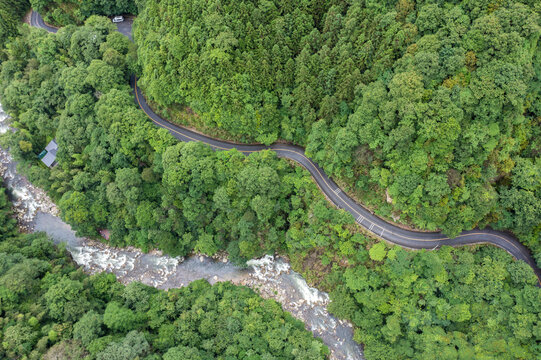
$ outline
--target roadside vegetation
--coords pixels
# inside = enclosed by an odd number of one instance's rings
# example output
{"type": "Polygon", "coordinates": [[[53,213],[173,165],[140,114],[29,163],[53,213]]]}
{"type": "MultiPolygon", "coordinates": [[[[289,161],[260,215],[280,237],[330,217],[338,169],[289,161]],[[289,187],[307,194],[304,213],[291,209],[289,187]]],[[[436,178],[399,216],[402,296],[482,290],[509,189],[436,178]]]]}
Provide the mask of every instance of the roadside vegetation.
{"type": "Polygon", "coordinates": [[[134,45],[117,31],[109,19],[91,16],[83,27],[65,26],[56,35],[25,27],[24,35],[13,41],[11,47],[3,52],[9,60],[3,62],[0,74],[0,89],[2,104],[13,116],[20,131],[7,137],[13,155],[21,160],[20,167],[33,182],[46,189],[62,210],[62,216],[83,236],[97,236],[99,229],[110,229],[110,244],[117,246],[133,245],[146,250],[158,248],[174,255],[185,255],[196,250],[212,255],[219,250],[227,250],[236,263],[277,250],[285,251],[289,248],[299,250],[315,245],[328,246],[333,240],[324,235],[341,233],[334,225],[352,223],[350,216],[344,212],[332,211],[306,171],[290,166],[270,151],[255,153],[247,157],[236,151],[215,152],[201,143],[180,143],[165,130],[155,127],[134,102],[127,79],[134,66],[134,45]],[[49,170],[36,157],[53,137],[58,144],[57,166],[49,170]]]}
{"type": "Polygon", "coordinates": [[[248,288],[235,286],[230,283],[219,283],[213,286],[204,280],[195,281],[186,287],[164,291],[135,282],[125,286],[118,282],[113,274],[103,273],[90,276],[84,274],[71,260],[65,249],[55,247],[45,234],[19,234],[10,210],[11,205],[4,192],[4,188],[0,188],[0,338],[0,357],[4,359],[53,360],[58,359],[95,360],[198,360],[222,358],[269,359],[325,359],[328,349],[305,329],[303,323],[282,310],[279,304],[273,300],[265,300],[248,288]]]}
{"type": "Polygon", "coordinates": [[[78,25],[83,24],[86,19],[93,15],[112,16],[126,14],[137,14],[138,6],[141,6],[146,0],[66,0],[61,1],[57,0],[29,0],[33,9],[41,14],[46,22],[55,26],[78,25]]]}
{"type": "Polygon", "coordinates": [[[346,269],[335,267],[324,281],[331,290],[331,303],[328,309],[340,318],[350,319],[356,327],[354,340],[364,344],[366,359],[421,359],[425,360],[458,359],[535,359],[541,355],[539,343],[541,336],[541,290],[535,286],[537,280],[526,263],[514,261],[510,255],[497,248],[484,246],[474,251],[445,247],[433,252],[426,251],[411,253],[397,247],[386,249],[383,243],[378,243],[367,252],[372,261],[349,261],[346,269]]]}
{"type": "Polygon", "coordinates": [[[402,222],[423,229],[441,229],[450,237],[475,227],[491,226],[512,231],[533,250],[537,261],[541,261],[541,141],[541,90],[540,1],[534,1],[352,1],[245,1],[175,0],[166,2],[150,1],[136,20],[134,34],[142,70],[140,84],[148,97],[162,107],[178,108],[181,104],[197,114],[197,122],[224,130],[240,140],[270,143],[280,138],[305,146],[308,154],[362,202],[389,219],[399,217],[402,222]]]}
{"type": "MultiPolygon", "coordinates": [[[[97,236],[97,229],[110,229],[110,244],[118,246],[134,245],[145,250],[158,248],[173,255],[184,255],[196,250],[208,254],[226,249],[232,261],[241,264],[248,258],[276,251],[289,256],[295,269],[301,271],[310,282],[331,293],[333,313],[352,321],[356,329],[356,340],[365,344],[367,359],[442,359],[475,358],[521,359],[541,357],[541,290],[535,287],[536,278],[526,263],[513,261],[505,251],[493,247],[443,248],[435,252],[410,252],[375,241],[362,234],[349,214],[331,207],[306,172],[279,159],[271,152],[255,153],[247,157],[235,151],[215,152],[199,143],[178,143],[166,130],[156,128],[135,104],[127,80],[143,61],[137,62],[134,45],[115,30],[109,19],[91,16],[82,27],[66,26],[55,35],[23,26],[21,36],[12,40],[0,55],[0,101],[12,117],[17,133],[3,139],[20,162],[19,167],[35,184],[47,190],[61,209],[63,218],[82,235],[97,236]],[[36,157],[52,138],[56,138],[59,147],[58,166],[48,170],[36,157]]],[[[527,173],[520,178],[536,189],[527,173]]],[[[159,334],[168,339],[171,330],[168,326],[159,334]]],[[[118,301],[138,316],[140,310],[118,301]]],[[[191,287],[208,287],[200,283],[191,287]]],[[[184,329],[175,332],[182,337],[184,329]]]]}

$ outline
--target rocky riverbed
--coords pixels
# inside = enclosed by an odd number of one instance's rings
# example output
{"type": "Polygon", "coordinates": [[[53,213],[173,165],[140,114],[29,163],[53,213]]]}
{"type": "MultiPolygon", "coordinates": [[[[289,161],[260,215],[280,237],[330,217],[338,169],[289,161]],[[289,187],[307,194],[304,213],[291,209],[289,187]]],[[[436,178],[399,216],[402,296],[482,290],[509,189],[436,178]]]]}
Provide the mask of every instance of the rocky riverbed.
{"type": "MultiPolygon", "coordinates": [[[[309,286],[301,275],[291,270],[289,263],[280,257],[269,256],[248,261],[246,268],[239,268],[228,262],[224,254],[213,258],[198,254],[186,258],[163,255],[158,251],[144,253],[134,247],[114,248],[95,240],[78,237],[70,227],[59,218],[59,210],[44,191],[34,186],[25,178],[16,172],[16,165],[8,152],[0,148],[0,174],[14,202],[15,213],[23,231],[45,231],[55,243],[65,243],[75,262],[81,266],[88,273],[107,271],[115,274],[121,282],[139,281],[148,285],[162,289],[174,288],[184,286],[195,280],[205,279],[212,284],[221,281],[230,281],[238,285],[245,285],[257,291],[262,297],[273,299],[281,303],[283,308],[305,323],[307,329],[322,340],[331,350],[331,358],[338,360],[363,360],[362,348],[353,339],[353,330],[350,323],[336,319],[328,313],[327,306],[330,300],[327,294],[309,286]]],[[[0,108],[0,133],[10,131],[5,121],[7,117],[0,108]]]]}

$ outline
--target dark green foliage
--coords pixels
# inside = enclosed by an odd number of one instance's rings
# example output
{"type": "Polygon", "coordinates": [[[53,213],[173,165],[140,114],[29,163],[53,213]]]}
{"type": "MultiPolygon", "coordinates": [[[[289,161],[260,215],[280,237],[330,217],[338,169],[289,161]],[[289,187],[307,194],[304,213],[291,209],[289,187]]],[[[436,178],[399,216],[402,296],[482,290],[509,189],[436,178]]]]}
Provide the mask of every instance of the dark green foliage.
{"type": "Polygon", "coordinates": [[[0,239],[8,238],[13,235],[17,232],[16,223],[16,219],[12,215],[11,208],[11,204],[8,198],[5,193],[5,188],[1,187],[0,190],[0,239]]]}
{"type": "Polygon", "coordinates": [[[376,207],[379,214],[389,218],[399,213],[402,221],[430,230],[441,229],[451,237],[477,226],[489,225],[512,230],[541,258],[540,230],[541,190],[539,132],[541,88],[540,1],[461,1],[443,2],[402,0],[381,2],[253,1],[176,0],[166,2],[149,2],[135,23],[135,35],[142,72],[140,83],[149,97],[163,107],[190,106],[206,126],[223,128],[239,138],[268,143],[280,138],[305,145],[308,153],[330,174],[340,179],[367,204],[376,207]],[[527,173],[531,181],[525,187],[515,178],[527,173]],[[386,190],[393,205],[384,202],[386,190]]]}
{"type": "Polygon", "coordinates": [[[355,339],[365,344],[365,354],[368,359],[455,359],[468,358],[533,359],[539,357],[540,351],[538,344],[541,339],[541,290],[535,286],[537,280],[525,263],[513,261],[511,257],[492,247],[485,247],[473,253],[447,247],[435,252],[423,252],[412,254],[396,247],[390,250],[382,267],[366,268],[371,264],[362,264],[334,273],[335,288],[332,292],[330,310],[338,316],[350,319],[356,327],[355,339]]]}
{"type": "Polygon", "coordinates": [[[0,0],[0,48],[4,46],[5,41],[12,37],[18,35],[18,28],[25,11],[27,11],[30,5],[29,0],[0,0]]]}
{"type": "MultiPolygon", "coordinates": [[[[87,276],[74,266],[63,251],[56,248],[44,234],[22,235],[13,231],[13,226],[9,224],[0,228],[0,336],[2,343],[0,358],[13,359],[133,360],[137,358],[160,359],[189,359],[179,354],[197,354],[203,359],[212,359],[225,354],[231,357],[262,358],[298,359],[297,354],[304,354],[306,359],[325,359],[328,349],[304,329],[303,324],[281,309],[279,304],[271,300],[264,300],[248,288],[222,283],[212,286],[205,281],[196,281],[185,288],[159,291],[139,283],[132,283],[126,286],[119,284],[113,275],[105,273],[87,276]]],[[[10,216],[10,205],[1,188],[0,197],[0,213],[10,216]]]]}
{"type": "Polygon", "coordinates": [[[3,105],[15,118],[19,131],[9,138],[13,154],[28,166],[23,167],[31,179],[47,189],[62,210],[62,217],[82,235],[97,235],[97,229],[110,229],[112,245],[134,245],[143,249],[160,248],[173,255],[186,255],[194,249],[210,255],[226,249],[234,262],[242,263],[247,259],[280,249],[303,250],[313,245],[322,246],[331,243],[336,232],[331,226],[352,221],[343,213],[331,215],[318,190],[304,171],[293,168],[270,152],[255,153],[247,157],[236,151],[216,152],[199,143],[178,143],[165,130],[154,127],[136,107],[126,82],[128,73],[132,70],[134,45],[114,30],[107,19],[92,16],[83,28],[66,27],[54,35],[35,30],[28,31],[14,42],[15,46],[8,51],[9,59],[2,64],[0,91],[3,105]],[[49,171],[39,164],[37,155],[52,137],[60,144],[57,158],[59,165],[49,171]],[[317,231],[325,235],[314,236],[317,231]]]}
{"type": "Polygon", "coordinates": [[[83,285],[80,281],[63,278],[57,283],[50,287],[44,295],[44,299],[48,310],[49,316],[53,319],[66,322],[76,322],[84,313],[86,308],[88,308],[89,304],[85,294],[83,285]]]}
{"type": "Polygon", "coordinates": [[[138,11],[136,0],[68,0],[30,0],[33,9],[41,14],[47,22],[61,26],[65,26],[71,24],[82,24],[88,18],[93,15],[112,16],[126,14],[132,14],[136,15],[138,11]]]}
{"type": "MultiPolygon", "coordinates": [[[[0,72],[0,95],[20,131],[9,137],[13,152],[32,181],[47,189],[60,206],[63,216],[83,235],[95,235],[98,228],[110,229],[112,244],[162,249],[173,255],[184,255],[195,249],[210,254],[226,249],[235,263],[275,250],[287,251],[295,268],[303,270],[308,279],[333,292],[332,312],[355,323],[357,340],[365,343],[367,358],[538,358],[540,295],[530,269],[523,262],[514,262],[499,249],[444,249],[439,253],[410,253],[367,241],[346,212],[331,209],[306,172],[289,166],[267,151],[246,157],[235,151],[215,152],[198,143],[178,143],[164,130],[157,130],[135,106],[126,79],[135,66],[133,45],[113,32],[108,19],[93,17],[83,28],[65,27],[55,36],[29,30],[12,42],[0,72]],[[59,165],[50,170],[40,166],[36,156],[53,136],[60,143],[59,165]]],[[[301,23],[287,25],[302,36],[306,24],[326,30],[284,41],[288,48],[299,50],[298,59],[285,65],[296,88],[283,96],[258,86],[270,104],[277,98],[290,101],[277,111],[289,128],[255,122],[234,111],[244,111],[247,95],[228,103],[232,85],[227,76],[208,80],[200,74],[198,81],[222,79],[221,101],[211,97],[215,90],[191,84],[201,100],[236,106],[220,109],[173,98],[183,91],[164,93],[184,77],[160,78],[168,73],[150,60],[177,48],[188,36],[173,39],[146,29],[143,21],[138,31],[146,50],[168,39],[159,54],[141,50],[141,58],[161,83],[147,78],[147,90],[172,102],[184,101],[196,109],[207,109],[200,115],[216,126],[222,119],[224,127],[270,142],[277,136],[308,144],[308,151],[334,175],[343,177],[368,193],[388,188],[397,208],[429,228],[441,225],[452,232],[489,221],[519,231],[533,245],[538,244],[540,132],[534,117],[540,115],[534,83],[540,74],[537,63],[530,74],[528,61],[541,58],[531,38],[532,54],[496,60],[481,52],[465,53],[462,67],[461,53],[448,43],[451,56],[443,50],[449,31],[470,32],[468,46],[485,44],[468,17],[495,16],[501,23],[510,14],[505,6],[485,11],[468,4],[443,11],[435,5],[418,4],[419,11],[403,0],[397,6],[352,4],[345,13],[338,5],[327,9],[309,3],[287,5],[301,23]],[[471,81],[489,81],[494,69],[483,70],[492,60],[523,67],[527,76],[517,78],[515,104],[501,93],[499,111],[515,118],[504,123],[475,97],[485,88],[468,91],[471,81]],[[326,74],[318,59],[322,51],[330,51],[337,70],[326,74]],[[526,101],[521,81],[530,80],[526,101]],[[454,15],[456,24],[437,18],[454,15]],[[486,132],[476,141],[476,126],[486,132]]],[[[7,276],[0,283],[2,306],[15,309],[23,292],[41,289],[44,298],[38,313],[50,320],[73,323],[73,332],[56,323],[35,335],[30,324],[18,323],[3,337],[13,355],[54,343],[48,355],[89,354],[94,358],[144,357],[154,350],[167,359],[207,359],[219,354],[260,358],[268,355],[247,349],[294,353],[283,337],[303,327],[298,323],[274,329],[277,306],[220,285],[212,287],[201,281],[184,289],[158,292],[137,284],[123,288],[109,273],[85,279],[72,271],[62,271],[46,262],[55,253],[34,238],[30,251],[20,243],[0,243],[0,251],[36,253],[37,261],[0,261],[7,276]],[[75,298],[84,315],[62,297],[75,298]],[[265,313],[242,316],[246,309],[265,313]]],[[[253,11],[263,34],[278,10],[266,2],[253,11]]],[[[249,105],[247,109],[276,120],[276,110],[249,105]]],[[[310,339],[299,353],[314,351],[316,359],[324,350],[310,339]]],[[[248,67],[239,65],[228,70],[265,69],[263,56],[248,67]]],[[[262,53],[268,39],[251,38],[262,53]]],[[[152,3],[148,19],[164,14],[152,3]]],[[[203,36],[201,29],[193,25],[187,35],[203,36]]],[[[206,60],[223,60],[218,48],[206,60]]],[[[228,31],[223,35],[221,45],[231,44],[228,31]]],[[[251,87],[264,84],[248,77],[251,87]]],[[[218,76],[213,62],[207,72],[218,76]]],[[[208,27],[219,22],[209,15],[208,27]]],[[[173,61],[172,69],[186,70],[173,61]]],[[[512,70],[499,72],[511,77],[512,70]]]]}

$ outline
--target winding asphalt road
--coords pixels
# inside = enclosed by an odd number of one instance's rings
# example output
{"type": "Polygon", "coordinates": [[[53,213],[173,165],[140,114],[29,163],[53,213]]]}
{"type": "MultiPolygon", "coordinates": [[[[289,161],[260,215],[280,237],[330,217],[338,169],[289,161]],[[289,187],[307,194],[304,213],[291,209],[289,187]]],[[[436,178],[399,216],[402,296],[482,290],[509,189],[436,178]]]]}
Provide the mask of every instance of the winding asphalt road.
{"type": "MultiPolygon", "coordinates": [[[[350,213],[358,224],[377,237],[394,244],[411,249],[425,249],[434,250],[444,245],[453,246],[459,246],[479,244],[490,244],[502,248],[518,260],[525,261],[534,271],[538,279],[538,285],[541,285],[541,270],[537,266],[528,249],[510,234],[490,229],[476,229],[463,232],[455,238],[450,238],[439,232],[418,232],[403,229],[380,218],[358,204],[346,194],[342,190],[317,164],[305,155],[304,149],[298,146],[283,144],[274,144],[269,146],[236,144],[212,138],[171,123],[163,119],[153,112],[143,95],[141,90],[137,85],[137,81],[134,75],[130,81],[135,94],[135,98],[139,106],[156,125],[166,129],[177,139],[184,142],[197,141],[207,144],[216,150],[229,150],[234,148],[246,155],[255,152],[270,150],[276,152],[279,157],[294,160],[308,170],[321,190],[334,205],[350,213]]],[[[32,26],[40,27],[51,32],[56,32],[56,29],[47,26],[36,12],[32,12],[32,26]]],[[[118,30],[127,36],[131,36],[131,26],[128,32],[124,27],[118,30]]]]}
{"type": "Polygon", "coordinates": [[[31,26],[40,28],[44,29],[49,32],[56,33],[58,29],[50,26],[46,24],[40,14],[32,10],[30,20],[30,24],[31,26]]]}

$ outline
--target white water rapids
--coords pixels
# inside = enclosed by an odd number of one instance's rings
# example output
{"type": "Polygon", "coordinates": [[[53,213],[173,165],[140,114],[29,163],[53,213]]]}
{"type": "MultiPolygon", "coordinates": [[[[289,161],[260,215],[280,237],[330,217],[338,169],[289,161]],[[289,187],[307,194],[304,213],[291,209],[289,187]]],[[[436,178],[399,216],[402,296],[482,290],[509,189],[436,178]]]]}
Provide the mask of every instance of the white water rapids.
{"type": "MultiPolygon", "coordinates": [[[[74,231],[58,217],[58,210],[43,190],[35,187],[26,178],[16,173],[16,165],[9,153],[0,148],[0,173],[14,203],[14,207],[21,227],[29,231],[45,231],[55,243],[65,243],[75,262],[88,273],[107,271],[115,274],[122,283],[138,281],[157,288],[166,289],[184,286],[197,279],[207,279],[211,284],[222,281],[230,281],[236,284],[249,286],[265,298],[272,298],[279,302],[285,310],[304,322],[307,329],[313,332],[314,336],[321,338],[331,351],[331,359],[344,360],[359,360],[364,359],[361,347],[353,341],[353,330],[351,324],[337,319],[328,313],[329,295],[309,286],[301,275],[291,270],[290,265],[284,259],[270,256],[248,261],[248,268],[244,269],[234,266],[225,259],[217,260],[201,255],[194,255],[186,259],[169,257],[158,252],[144,253],[134,247],[122,248],[114,248],[93,240],[77,237],[74,231]]],[[[0,106],[0,134],[11,130],[6,122],[7,116],[0,106]]]]}

